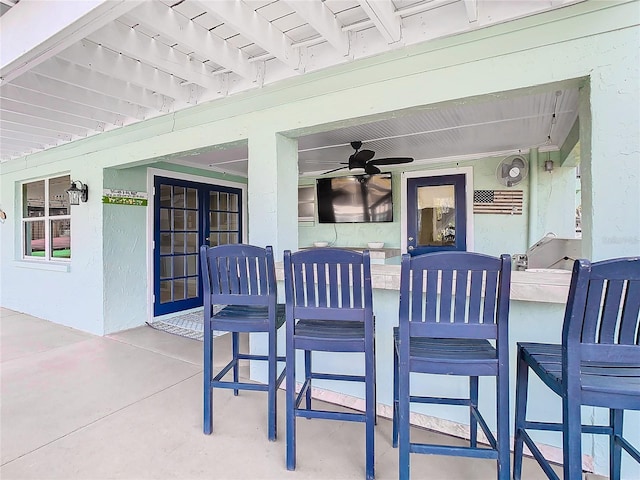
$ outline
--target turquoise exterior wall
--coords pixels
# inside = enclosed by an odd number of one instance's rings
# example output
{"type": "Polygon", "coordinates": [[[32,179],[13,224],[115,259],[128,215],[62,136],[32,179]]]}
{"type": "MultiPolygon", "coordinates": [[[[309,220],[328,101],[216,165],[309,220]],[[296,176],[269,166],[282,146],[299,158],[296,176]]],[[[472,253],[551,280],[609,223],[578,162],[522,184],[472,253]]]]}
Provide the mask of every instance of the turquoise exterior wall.
{"type": "MultiPolygon", "coordinates": [[[[144,323],[151,313],[152,307],[149,303],[147,291],[154,279],[147,278],[147,249],[152,239],[148,239],[147,224],[147,209],[151,207],[103,204],[103,227],[104,309],[104,333],[110,333],[138,326],[144,323]]],[[[104,189],[119,189],[147,192],[148,176],[148,168],[164,170],[169,177],[174,172],[214,179],[222,179],[239,183],[246,183],[246,178],[218,173],[181,165],[161,161],[150,164],[121,169],[111,168],[104,169],[104,189]]]]}
{"type": "MultiPolygon", "coordinates": [[[[394,221],[386,223],[354,224],[321,224],[317,222],[300,222],[298,229],[300,247],[312,246],[314,241],[327,241],[341,247],[364,247],[369,241],[384,241],[387,248],[399,248],[401,244],[401,211],[406,208],[405,201],[401,194],[401,172],[394,172],[392,179],[392,184],[394,199],[394,221]]],[[[552,173],[543,172],[539,165],[538,183],[535,187],[538,198],[539,210],[536,216],[536,231],[534,236],[536,240],[549,232],[554,232],[558,237],[575,238],[575,217],[576,171],[575,167],[556,167],[552,173]]],[[[523,215],[473,214],[474,241],[474,251],[494,255],[505,253],[525,253],[528,247],[528,204],[531,193],[530,181],[526,179],[511,190],[523,190],[523,215]]],[[[447,161],[414,166],[404,171],[422,171],[471,166],[473,170],[473,184],[467,187],[476,190],[492,190],[505,188],[496,181],[495,171],[499,164],[505,157],[483,157],[475,160],[457,161],[453,158],[447,161]]],[[[315,185],[315,178],[300,178],[299,185],[315,185]]],[[[541,153],[544,160],[552,155],[549,153],[541,153]]]]}
{"type": "MultiPolygon", "coordinates": [[[[587,1],[542,14],[443,39],[321,71],[88,138],[0,165],[0,207],[9,214],[0,228],[0,303],[5,307],[97,334],[143,324],[147,311],[142,284],[148,280],[145,256],[150,246],[142,243],[144,228],[143,208],[102,205],[100,188],[144,187],[140,166],[221,145],[248,141],[250,166],[247,180],[250,224],[249,240],[270,241],[276,251],[332,238],[332,226],[313,231],[298,226],[294,211],[297,203],[296,172],[292,169],[295,137],[309,132],[380,119],[426,106],[493,95],[498,92],[526,93],[536,89],[555,89],[564,85],[580,87],[580,129],[584,255],[594,260],[640,253],[640,70],[640,13],[637,2],[587,1]],[[21,261],[20,183],[26,180],[67,173],[90,186],[89,202],[72,207],[72,261],[66,264],[44,265],[21,261]]],[[[532,226],[539,236],[550,230],[562,234],[568,223],[562,203],[573,182],[571,170],[558,168],[551,176],[539,171],[537,188],[538,210],[532,226]]],[[[527,249],[527,217],[479,216],[474,217],[475,250],[490,253],[515,252],[527,249]]],[[[513,302],[512,340],[557,339],[562,315],[555,305],[513,302]]],[[[379,354],[381,401],[389,398],[388,332],[398,313],[391,292],[376,292],[376,310],[381,322],[379,354]]],[[[400,233],[392,223],[387,230],[338,230],[338,244],[343,245],[375,239],[399,246],[400,233]]],[[[489,187],[498,158],[474,163],[474,188],[489,187]]],[[[606,471],[606,440],[587,438],[584,452],[595,457],[597,472],[606,471]]],[[[535,392],[535,403],[549,410],[554,406],[552,394],[535,392]]],[[[626,478],[640,478],[640,470],[625,461],[626,478]]],[[[627,415],[627,427],[639,424],[639,415],[627,415]]],[[[603,417],[601,410],[589,409],[594,418],[603,417]]],[[[640,443],[640,432],[636,430],[630,441],[640,443]]],[[[261,349],[259,337],[252,344],[252,349],[261,349]]]]}

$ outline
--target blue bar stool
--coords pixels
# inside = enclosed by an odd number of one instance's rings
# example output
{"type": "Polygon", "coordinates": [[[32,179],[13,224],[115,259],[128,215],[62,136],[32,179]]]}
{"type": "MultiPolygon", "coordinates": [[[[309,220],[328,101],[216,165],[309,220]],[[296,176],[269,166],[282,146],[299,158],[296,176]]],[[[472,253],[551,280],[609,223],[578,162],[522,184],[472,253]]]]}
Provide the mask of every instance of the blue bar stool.
{"type": "Polygon", "coordinates": [[[562,330],[562,344],[518,343],[514,461],[514,479],[520,479],[522,466],[523,442],[527,445],[550,480],[559,478],[530,437],[528,430],[549,430],[563,432],[563,474],[565,480],[577,480],[582,478],[581,433],[602,434],[609,435],[609,477],[613,480],[620,479],[622,449],[640,464],[640,452],[623,437],[623,413],[625,409],[640,410],[640,257],[605,260],[591,264],[588,260],[575,260],[562,330]],[[526,421],[527,393],[529,368],[555,393],[562,398],[562,423],[526,421]],[[610,425],[582,425],[581,405],[609,408],[610,425]]]}
{"type": "Polygon", "coordinates": [[[499,258],[469,252],[437,252],[412,257],[406,254],[402,256],[400,290],[399,327],[394,329],[394,386],[393,447],[399,446],[399,479],[406,480],[410,477],[410,453],[462,456],[497,460],[498,480],[509,480],[510,455],[509,428],[509,396],[508,327],[511,262],[509,255],[503,255],[499,258]],[[415,443],[410,441],[410,403],[458,405],[469,409],[470,421],[470,446],[464,447],[415,443]],[[415,373],[469,376],[469,398],[445,398],[411,395],[410,374],[415,373]],[[497,439],[492,433],[478,409],[478,379],[481,375],[496,377],[497,439]],[[479,447],[477,441],[478,424],[491,444],[487,447],[479,447]]]}
{"type": "Polygon", "coordinates": [[[277,287],[273,252],[270,246],[264,248],[243,244],[231,244],[212,247],[202,246],[200,250],[204,298],[204,434],[211,434],[213,427],[213,388],[233,389],[237,397],[239,389],[265,391],[268,395],[268,438],[275,442],[277,434],[276,396],[278,388],[285,376],[285,369],[278,376],[276,363],[286,361],[284,356],[277,357],[277,331],[285,322],[285,309],[283,304],[277,304],[277,287]],[[232,359],[219,373],[213,375],[213,345],[212,330],[232,332],[232,359]],[[268,381],[267,385],[239,381],[239,360],[259,360],[268,362],[268,381]],[[239,332],[268,332],[268,355],[241,353],[239,346],[239,332]],[[233,381],[222,380],[231,369],[233,376],[233,381]],[[213,305],[225,305],[220,311],[214,311],[213,305]]]}
{"type": "Polygon", "coordinates": [[[288,470],[294,470],[296,466],[296,417],[364,422],[366,431],[366,479],[374,479],[374,429],[376,421],[374,323],[369,252],[360,253],[332,248],[319,248],[294,253],[284,251],[284,269],[286,301],[286,398],[287,438],[286,461],[288,470]],[[340,412],[312,409],[311,400],[311,388],[313,379],[365,382],[365,413],[340,412]],[[364,352],[365,375],[350,375],[312,371],[312,351],[337,352],[364,352]],[[297,349],[305,351],[304,384],[296,397],[295,355],[297,349]]]}

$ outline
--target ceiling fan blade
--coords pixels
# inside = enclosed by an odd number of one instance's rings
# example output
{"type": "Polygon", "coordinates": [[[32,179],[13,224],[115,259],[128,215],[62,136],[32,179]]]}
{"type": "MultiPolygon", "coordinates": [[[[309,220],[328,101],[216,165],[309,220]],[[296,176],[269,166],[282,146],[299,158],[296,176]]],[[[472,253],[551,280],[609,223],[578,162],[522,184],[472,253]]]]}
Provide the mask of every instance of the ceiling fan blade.
{"type": "Polygon", "coordinates": [[[353,154],[354,160],[363,165],[374,157],[375,153],[375,152],[366,149],[364,150],[360,150],[353,154]]]}
{"type": "Polygon", "coordinates": [[[322,173],[321,175],[323,175],[331,173],[348,168],[347,166],[343,166],[336,168],[322,173]]]}
{"type": "Polygon", "coordinates": [[[414,161],[414,159],[410,157],[391,157],[387,158],[374,159],[368,162],[368,165],[392,165],[399,164],[410,163],[414,161]]]}
{"type": "Polygon", "coordinates": [[[374,165],[372,165],[372,162],[368,162],[365,166],[365,173],[371,175],[377,174],[381,173],[381,170],[377,167],[374,165]]]}

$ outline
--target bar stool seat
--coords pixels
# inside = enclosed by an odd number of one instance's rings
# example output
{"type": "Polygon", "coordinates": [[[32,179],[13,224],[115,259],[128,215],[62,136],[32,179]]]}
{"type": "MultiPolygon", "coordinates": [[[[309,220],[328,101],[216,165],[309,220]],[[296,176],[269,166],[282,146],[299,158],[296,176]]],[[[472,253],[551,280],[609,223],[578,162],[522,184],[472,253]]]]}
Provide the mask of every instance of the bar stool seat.
{"type": "Polygon", "coordinates": [[[514,479],[520,480],[524,445],[525,443],[549,479],[559,478],[530,435],[529,431],[554,431],[563,433],[563,479],[568,480],[582,479],[582,433],[601,434],[609,436],[609,478],[616,480],[621,477],[622,451],[640,463],[640,451],[623,436],[623,410],[640,410],[640,261],[640,257],[627,257],[591,263],[584,259],[576,260],[573,268],[562,333],[562,344],[518,343],[514,456],[514,479]],[[540,380],[562,400],[562,422],[544,422],[527,420],[527,398],[529,370],[533,371],[540,380]],[[603,407],[609,409],[609,425],[582,423],[582,406],[603,407]]]}

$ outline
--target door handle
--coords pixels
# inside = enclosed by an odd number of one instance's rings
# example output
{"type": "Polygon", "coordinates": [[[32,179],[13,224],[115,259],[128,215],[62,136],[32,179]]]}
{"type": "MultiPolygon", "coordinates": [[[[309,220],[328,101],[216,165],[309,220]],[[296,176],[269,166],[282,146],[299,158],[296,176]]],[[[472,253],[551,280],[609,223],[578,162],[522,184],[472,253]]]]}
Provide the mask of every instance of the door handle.
{"type": "Polygon", "coordinates": [[[407,247],[408,251],[412,251],[414,248],[414,247],[410,245],[410,246],[407,247]]]}

